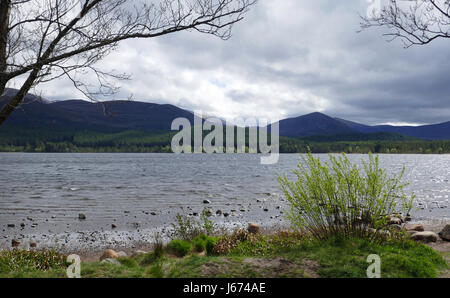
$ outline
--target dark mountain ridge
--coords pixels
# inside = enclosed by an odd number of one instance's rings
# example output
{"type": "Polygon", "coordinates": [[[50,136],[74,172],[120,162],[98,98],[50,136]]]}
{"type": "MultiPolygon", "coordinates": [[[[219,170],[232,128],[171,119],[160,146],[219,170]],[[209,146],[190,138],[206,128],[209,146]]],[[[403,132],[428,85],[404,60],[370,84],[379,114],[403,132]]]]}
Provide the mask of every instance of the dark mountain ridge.
{"type": "MultiPolygon", "coordinates": [[[[42,126],[49,127],[65,127],[85,129],[94,128],[134,129],[139,130],[162,130],[166,131],[171,129],[171,125],[173,120],[179,117],[188,118],[192,123],[195,115],[191,112],[168,104],[159,104],[129,101],[114,101],[95,103],[82,100],[71,100],[52,102],[44,101],[35,97],[29,97],[21,107],[14,112],[5,122],[5,125],[19,127],[38,127],[42,126]]],[[[3,97],[0,101],[0,107],[6,102],[3,97]]]]}
{"type": "Polygon", "coordinates": [[[335,119],[340,122],[343,123],[354,130],[360,133],[368,133],[387,132],[401,134],[422,139],[431,140],[446,140],[450,139],[450,121],[438,124],[427,125],[419,126],[398,126],[386,125],[370,126],[342,119],[336,118],[335,119]]]}
{"type": "MultiPolygon", "coordinates": [[[[170,131],[172,122],[176,118],[187,118],[192,124],[194,120],[194,113],[169,104],[160,104],[130,101],[113,101],[96,103],[80,100],[71,100],[51,102],[29,93],[26,98],[24,104],[18,109],[5,121],[4,126],[20,128],[38,128],[42,127],[60,129],[106,129],[123,130],[170,131]]],[[[322,136],[321,139],[327,136],[346,135],[361,136],[365,134],[384,133],[389,133],[388,138],[398,138],[391,134],[398,134],[428,140],[450,140],[450,122],[413,127],[409,126],[371,126],[333,117],[317,112],[297,117],[286,119],[280,121],[280,135],[286,137],[302,138],[314,136],[322,136]]],[[[0,107],[15,94],[16,90],[8,89],[0,100],[0,107]]]]}

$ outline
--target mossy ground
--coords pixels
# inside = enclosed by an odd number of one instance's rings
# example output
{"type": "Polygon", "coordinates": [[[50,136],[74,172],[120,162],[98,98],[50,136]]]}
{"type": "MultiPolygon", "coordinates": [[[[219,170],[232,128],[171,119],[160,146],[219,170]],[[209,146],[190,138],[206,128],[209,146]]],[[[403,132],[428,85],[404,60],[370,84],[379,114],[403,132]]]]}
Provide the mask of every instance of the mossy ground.
{"type": "MultiPolygon", "coordinates": [[[[308,277],[357,278],[365,278],[368,265],[367,257],[372,254],[378,254],[381,258],[381,275],[385,278],[424,278],[438,277],[447,274],[449,269],[448,252],[438,253],[428,246],[408,240],[390,240],[384,243],[373,243],[366,239],[333,239],[326,241],[310,241],[302,239],[294,234],[279,234],[268,236],[252,236],[248,240],[239,242],[227,252],[220,255],[209,255],[194,250],[184,257],[176,257],[168,252],[157,258],[153,253],[142,254],[134,257],[118,259],[121,265],[105,264],[98,262],[90,262],[82,263],[81,274],[83,278],[150,278],[171,277],[175,278],[222,277],[228,278],[235,277],[251,278],[255,277],[285,277],[289,278],[308,277]]],[[[0,254],[0,277],[12,278],[16,277],[35,278],[65,278],[66,264],[56,263],[43,269],[37,263],[28,262],[29,266],[14,266],[15,254],[23,255],[19,250],[14,254],[0,254]]],[[[39,253],[35,255],[39,262],[46,262],[45,258],[37,257],[39,253]]]]}

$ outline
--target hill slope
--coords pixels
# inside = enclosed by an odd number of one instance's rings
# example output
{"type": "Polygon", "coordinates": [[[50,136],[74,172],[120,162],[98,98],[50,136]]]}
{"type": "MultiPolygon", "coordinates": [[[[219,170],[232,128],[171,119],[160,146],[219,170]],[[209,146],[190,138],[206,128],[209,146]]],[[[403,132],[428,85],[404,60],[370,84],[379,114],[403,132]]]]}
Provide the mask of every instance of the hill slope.
{"type": "Polygon", "coordinates": [[[389,125],[371,126],[366,125],[342,119],[336,118],[336,120],[361,133],[370,133],[385,132],[396,133],[418,138],[432,140],[450,140],[450,121],[444,123],[428,125],[420,126],[393,126],[389,125]]]}
{"type": "MultiPolygon", "coordinates": [[[[59,129],[82,130],[88,129],[121,131],[132,130],[157,131],[170,131],[172,122],[176,118],[187,118],[193,123],[194,113],[172,105],[129,101],[114,101],[98,103],[94,103],[81,100],[70,100],[55,102],[50,102],[37,96],[30,94],[25,99],[25,103],[10,116],[2,126],[17,128],[38,129],[59,129]]],[[[337,118],[333,118],[321,113],[313,113],[307,115],[286,119],[280,121],[280,136],[302,138],[316,136],[330,136],[330,142],[337,135],[351,135],[355,138],[366,139],[362,134],[385,133],[391,133],[429,140],[450,140],[450,122],[415,127],[403,126],[371,126],[337,118]]],[[[0,100],[0,107],[17,91],[9,88],[0,100]]],[[[391,141],[393,135],[385,135],[391,141]]]]}
{"type": "Polygon", "coordinates": [[[322,113],[314,113],[294,118],[286,119],[280,121],[280,135],[288,137],[304,137],[318,135],[326,135],[349,134],[357,133],[358,131],[355,130],[343,123],[322,113]]]}
{"type": "MultiPolygon", "coordinates": [[[[121,129],[128,130],[132,129],[145,130],[158,130],[169,131],[173,120],[179,117],[187,118],[192,122],[195,114],[172,105],[148,103],[128,101],[116,101],[97,103],[93,103],[81,100],[70,100],[50,103],[46,101],[40,100],[36,97],[29,97],[23,105],[18,109],[5,121],[5,125],[9,126],[34,128],[39,127],[56,127],[61,128],[65,127],[73,129],[106,128],[121,129]]],[[[0,100],[0,107],[5,103],[5,98],[0,100]]]]}

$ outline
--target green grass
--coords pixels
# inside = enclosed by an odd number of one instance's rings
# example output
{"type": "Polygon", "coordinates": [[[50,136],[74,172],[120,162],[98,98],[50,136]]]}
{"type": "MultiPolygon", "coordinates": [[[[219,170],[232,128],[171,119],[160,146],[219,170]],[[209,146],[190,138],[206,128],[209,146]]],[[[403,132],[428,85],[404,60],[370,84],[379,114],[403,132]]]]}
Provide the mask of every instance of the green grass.
{"type": "Polygon", "coordinates": [[[428,246],[408,240],[391,240],[385,243],[373,243],[366,239],[332,239],[325,241],[294,241],[288,238],[283,240],[273,237],[258,237],[254,240],[242,243],[230,253],[231,255],[269,257],[281,256],[291,260],[306,259],[318,261],[320,268],[317,273],[322,277],[342,278],[361,278],[366,277],[366,271],[368,266],[367,257],[372,254],[380,255],[382,277],[389,278],[419,278],[437,277],[440,270],[447,269],[448,265],[441,255],[428,246]]]}
{"type": "Polygon", "coordinates": [[[64,256],[52,250],[35,251],[17,250],[10,251],[4,251],[0,252],[0,275],[7,277],[12,277],[39,276],[43,274],[47,277],[60,277],[61,276],[62,269],[66,267],[66,262],[64,256]]]}
{"type": "Polygon", "coordinates": [[[190,241],[177,239],[176,240],[172,240],[168,245],[167,247],[168,251],[169,251],[179,257],[183,257],[187,255],[192,249],[192,244],[190,241]]]}
{"type": "MultiPolygon", "coordinates": [[[[301,277],[366,278],[366,270],[369,265],[366,261],[368,254],[378,254],[381,258],[381,276],[385,278],[423,278],[436,277],[450,268],[444,258],[449,255],[439,254],[428,246],[408,240],[391,240],[384,243],[373,243],[366,239],[330,239],[326,241],[309,241],[294,233],[279,233],[271,236],[251,235],[244,241],[239,242],[234,248],[222,255],[213,255],[199,254],[195,247],[201,243],[200,238],[190,243],[191,249],[185,257],[176,257],[169,254],[170,250],[166,246],[164,255],[159,257],[152,253],[144,254],[129,258],[118,258],[121,265],[105,264],[98,262],[83,263],[81,269],[82,278],[159,278],[164,277],[175,278],[218,277],[232,278],[237,277],[301,277]]],[[[59,254],[46,252],[25,253],[21,250],[11,254],[4,252],[0,254],[0,277],[15,278],[61,278],[65,277],[66,264],[60,262],[59,254]],[[48,263],[48,259],[57,261],[48,263]]]]}

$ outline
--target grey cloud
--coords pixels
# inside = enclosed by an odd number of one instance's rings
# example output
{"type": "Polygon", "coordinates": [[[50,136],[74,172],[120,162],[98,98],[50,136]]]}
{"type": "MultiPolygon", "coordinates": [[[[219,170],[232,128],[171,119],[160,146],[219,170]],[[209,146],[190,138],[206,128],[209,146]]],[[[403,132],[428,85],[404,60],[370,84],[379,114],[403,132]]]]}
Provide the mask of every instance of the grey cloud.
{"type": "MultiPolygon", "coordinates": [[[[110,57],[134,75],[131,81],[122,83],[123,91],[116,97],[124,97],[134,92],[136,100],[174,103],[191,110],[203,109],[220,117],[243,116],[264,116],[277,114],[282,117],[299,115],[319,110],[330,115],[370,124],[391,122],[432,123],[450,121],[450,85],[448,81],[450,65],[449,41],[438,41],[427,46],[404,49],[399,41],[389,43],[384,40],[381,30],[372,30],[359,33],[359,13],[364,14],[367,8],[367,0],[340,1],[330,0],[289,0],[277,1],[261,0],[243,21],[235,26],[233,36],[228,42],[194,32],[185,32],[151,40],[131,42],[110,57]],[[134,55],[123,57],[126,51],[134,51],[134,55]]],[[[60,90],[68,90],[68,83],[61,81],[50,86],[66,86],[60,90]]],[[[67,98],[73,98],[73,94],[67,94],[67,98]]],[[[54,96],[60,98],[64,95],[59,94],[54,96]]]]}

